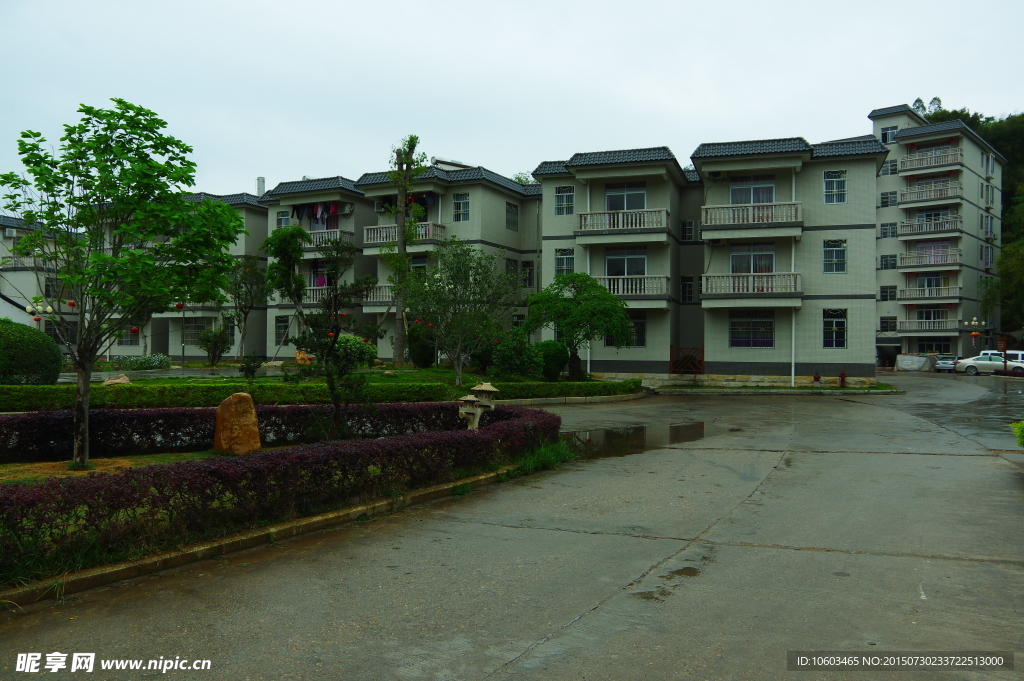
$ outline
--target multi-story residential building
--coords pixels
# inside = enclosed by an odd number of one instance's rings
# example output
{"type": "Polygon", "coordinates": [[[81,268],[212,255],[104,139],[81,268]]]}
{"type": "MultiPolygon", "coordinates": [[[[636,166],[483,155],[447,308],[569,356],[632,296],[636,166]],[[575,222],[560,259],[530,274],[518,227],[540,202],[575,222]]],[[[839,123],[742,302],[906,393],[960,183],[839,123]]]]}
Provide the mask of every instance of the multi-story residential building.
{"type": "Polygon", "coordinates": [[[879,172],[877,193],[878,257],[878,353],[889,366],[898,352],[942,352],[967,356],[994,346],[993,330],[999,327],[998,309],[982,310],[981,301],[985,280],[995,277],[993,266],[1000,249],[1001,222],[1000,197],[1003,156],[960,120],[930,124],[905,104],[871,111],[874,133],[891,152],[879,172]],[[983,334],[980,338],[970,336],[973,331],[983,334]]]}

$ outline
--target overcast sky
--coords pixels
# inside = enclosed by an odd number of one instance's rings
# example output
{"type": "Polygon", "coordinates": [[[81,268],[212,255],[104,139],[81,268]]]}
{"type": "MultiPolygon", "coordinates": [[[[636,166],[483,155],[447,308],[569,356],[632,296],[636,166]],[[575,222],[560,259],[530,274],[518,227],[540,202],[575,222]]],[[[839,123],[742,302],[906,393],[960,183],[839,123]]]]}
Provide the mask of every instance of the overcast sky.
{"type": "Polygon", "coordinates": [[[668,145],[684,165],[700,142],[803,136],[812,142],[870,133],[867,113],[874,108],[940,96],[946,108],[966,107],[999,116],[1024,110],[1024,79],[1020,74],[1020,29],[1024,24],[1024,1],[965,3],[960,0],[860,2],[576,0],[379,2],[223,0],[153,2],[106,0],[0,0],[3,59],[0,117],[0,172],[21,169],[15,145],[20,130],[33,129],[56,141],[64,124],[77,120],[79,103],[103,106],[116,96],[153,110],[168,122],[170,133],[194,147],[198,189],[214,193],[254,192],[256,175],[266,176],[268,189],[281,181],[386,170],[391,147],[410,132],[420,136],[425,153],[483,166],[507,176],[577,152],[668,145]]]}

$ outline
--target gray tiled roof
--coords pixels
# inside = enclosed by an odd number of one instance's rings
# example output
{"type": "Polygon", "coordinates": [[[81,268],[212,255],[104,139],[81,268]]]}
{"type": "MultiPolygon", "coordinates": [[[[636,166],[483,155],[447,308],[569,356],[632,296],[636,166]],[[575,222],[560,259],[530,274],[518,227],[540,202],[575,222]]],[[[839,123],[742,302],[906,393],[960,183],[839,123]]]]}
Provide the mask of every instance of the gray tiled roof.
{"type": "Polygon", "coordinates": [[[532,175],[536,176],[553,175],[563,175],[568,174],[566,167],[567,161],[546,161],[539,164],[537,168],[533,171],[532,175]]]}
{"type": "Polygon", "coordinates": [[[684,174],[686,178],[689,182],[700,182],[701,180],[698,171],[691,169],[684,169],[684,174]]]}
{"type": "Polygon", "coordinates": [[[768,154],[795,153],[809,153],[813,151],[812,147],[803,137],[744,141],[720,143],[703,143],[692,153],[691,158],[710,158],[730,156],[746,156],[768,154]]]}
{"type": "Polygon", "coordinates": [[[527,185],[522,185],[524,192],[527,196],[542,196],[542,185],[538,184],[525,184],[527,185]]]}
{"type": "Polygon", "coordinates": [[[261,197],[260,200],[269,199],[279,196],[322,191],[343,190],[360,195],[364,194],[361,190],[357,189],[353,180],[340,176],[318,178],[280,183],[261,197]]]}
{"type": "Polygon", "coordinates": [[[186,199],[197,202],[206,199],[216,200],[234,206],[245,205],[266,210],[266,206],[262,205],[256,196],[245,192],[226,195],[216,195],[204,192],[197,192],[190,194],[186,199]]]}
{"type": "Polygon", "coordinates": [[[813,145],[813,150],[812,158],[819,158],[861,155],[885,155],[890,151],[881,142],[871,134],[859,137],[825,142],[813,145]]]}
{"type": "Polygon", "coordinates": [[[899,113],[908,112],[916,115],[916,114],[911,107],[905,104],[902,104],[894,106],[886,107],[873,110],[868,114],[869,118],[879,117],[899,113]]]}
{"type": "Polygon", "coordinates": [[[24,228],[24,221],[21,219],[8,216],[0,215],[0,227],[15,228],[24,228]]]}
{"type": "Polygon", "coordinates": [[[565,163],[565,167],[572,167],[592,165],[602,165],[655,162],[662,161],[677,161],[674,155],[668,147],[658,147],[594,152],[576,153],[565,163]]]}
{"type": "MultiPolygon", "coordinates": [[[[452,170],[445,170],[437,166],[431,166],[421,175],[417,176],[416,181],[437,180],[452,184],[487,182],[524,196],[537,196],[541,193],[538,185],[522,185],[515,181],[482,167],[477,167],[452,170]]],[[[364,173],[355,183],[356,187],[387,184],[392,183],[387,172],[364,173]]]]}

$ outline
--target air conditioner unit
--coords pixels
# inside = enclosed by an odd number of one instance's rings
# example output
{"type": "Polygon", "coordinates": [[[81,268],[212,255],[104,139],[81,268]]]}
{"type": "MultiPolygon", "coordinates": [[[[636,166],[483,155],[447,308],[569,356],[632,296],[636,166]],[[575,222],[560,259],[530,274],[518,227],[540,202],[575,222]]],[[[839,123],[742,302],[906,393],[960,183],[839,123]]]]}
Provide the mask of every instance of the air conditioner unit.
{"type": "Polygon", "coordinates": [[[710,179],[721,179],[724,177],[724,173],[721,171],[711,171],[707,173],[707,174],[710,179]]]}
{"type": "Polygon", "coordinates": [[[341,207],[340,214],[344,216],[351,215],[354,211],[354,203],[344,203],[341,207]]]}
{"type": "Polygon", "coordinates": [[[386,208],[383,201],[375,201],[374,208],[375,212],[380,213],[386,212],[386,208]]]}
{"type": "Polygon", "coordinates": [[[4,228],[3,233],[4,238],[15,238],[17,235],[17,230],[13,228],[4,228]]]}

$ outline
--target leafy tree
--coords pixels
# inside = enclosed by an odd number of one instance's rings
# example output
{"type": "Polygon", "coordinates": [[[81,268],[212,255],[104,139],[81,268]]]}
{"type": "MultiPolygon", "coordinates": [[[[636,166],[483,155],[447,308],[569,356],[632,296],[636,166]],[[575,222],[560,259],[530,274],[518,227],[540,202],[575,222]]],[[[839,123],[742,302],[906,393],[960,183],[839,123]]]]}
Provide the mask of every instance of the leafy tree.
{"type": "Polygon", "coordinates": [[[232,344],[231,337],[225,324],[205,329],[198,334],[197,341],[198,347],[207,355],[209,362],[212,367],[216,367],[223,357],[224,353],[230,350],[232,344]]]}
{"type": "Polygon", "coordinates": [[[531,333],[539,328],[549,327],[555,330],[559,340],[569,351],[569,381],[579,380],[582,371],[579,353],[582,346],[596,339],[610,337],[618,348],[631,339],[632,327],[623,300],[611,293],[590,275],[583,273],[557,275],[548,287],[528,297],[529,312],[523,324],[524,332],[531,333]]]}
{"type": "Polygon", "coordinates": [[[257,372],[263,366],[263,357],[259,354],[255,352],[245,355],[238,368],[239,373],[244,377],[250,390],[251,390],[254,384],[257,372]]]}
{"type": "Polygon", "coordinates": [[[562,370],[569,361],[569,350],[561,343],[554,340],[548,340],[537,343],[534,347],[541,353],[543,365],[542,370],[543,377],[548,381],[558,381],[562,370]]]}
{"type": "Polygon", "coordinates": [[[496,343],[493,343],[493,361],[500,371],[507,374],[531,376],[535,379],[542,371],[542,354],[530,343],[527,335],[520,328],[512,328],[500,334],[496,343]]]}
{"type": "Polygon", "coordinates": [[[530,173],[526,172],[519,172],[514,174],[511,179],[520,184],[525,185],[540,184],[530,173]]]}
{"type": "Polygon", "coordinates": [[[258,257],[253,255],[245,255],[236,262],[230,277],[230,283],[226,292],[235,309],[224,315],[225,320],[235,324],[239,331],[239,357],[245,353],[245,342],[247,330],[247,320],[254,308],[267,306],[269,292],[266,268],[258,257]]]}
{"type": "Polygon", "coordinates": [[[417,135],[408,135],[392,153],[391,168],[388,172],[388,177],[397,189],[396,203],[387,210],[394,217],[396,226],[396,241],[393,252],[388,248],[381,248],[381,256],[390,267],[389,280],[394,287],[395,313],[393,330],[394,354],[393,362],[396,367],[404,364],[406,351],[406,318],[407,302],[404,297],[405,281],[409,274],[410,265],[407,252],[407,244],[415,242],[417,235],[417,224],[425,215],[425,209],[413,201],[411,195],[415,180],[427,170],[425,153],[416,151],[420,141],[417,135]]]}
{"type": "Polygon", "coordinates": [[[430,368],[434,363],[436,356],[435,344],[432,329],[425,324],[419,323],[419,319],[414,321],[408,328],[408,336],[409,356],[415,367],[422,369],[430,368]]]}
{"type": "Polygon", "coordinates": [[[518,288],[517,278],[498,267],[498,257],[481,251],[454,237],[443,242],[431,256],[427,269],[411,272],[402,286],[402,292],[411,313],[432,329],[438,349],[449,359],[455,371],[455,385],[462,386],[462,370],[471,355],[492,341],[492,331],[509,326],[518,288]]]}
{"type": "MultiPolygon", "coordinates": [[[[311,236],[303,227],[295,225],[274,230],[265,240],[262,246],[263,252],[273,259],[266,267],[265,283],[267,294],[276,294],[293,304],[293,320],[298,321],[300,333],[303,329],[302,308],[306,287],[305,280],[299,272],[303,261],[303,247],[311,241],[311,236]]],[[[279,344],[274,356],[276,357],[282,346],[279,344]]]]}
{"type": "Polygon", "coordinates": [[[0,174],[0,186],[7,188],[1,207],[40,228],[29,233],[12,250],[15,257],[36,257],[39,295],[29,296],[37,308],[45,309],[77,372],[77,386],[74,416],[74,467],[86,467],[89,455],[89,410],[90,380],[95,361],[119,337],[125,323],[169,307],[174,301],[220,302],[233,261],[227,250],[245,230],[236,210],[219,201],[189,202],[187,188],[194,184],[195,164],[186,157],[193,149],[163,132],[167,124],[152,111],[116,98],[112,110],[82,105],[80,123],[65,126],[57,150],[53,150],[40,133],[26,130],[17,144],[26,175],[0,174]],[[55,275],[59,286],[47,288],[43,279],[55,275]]]}

